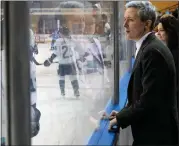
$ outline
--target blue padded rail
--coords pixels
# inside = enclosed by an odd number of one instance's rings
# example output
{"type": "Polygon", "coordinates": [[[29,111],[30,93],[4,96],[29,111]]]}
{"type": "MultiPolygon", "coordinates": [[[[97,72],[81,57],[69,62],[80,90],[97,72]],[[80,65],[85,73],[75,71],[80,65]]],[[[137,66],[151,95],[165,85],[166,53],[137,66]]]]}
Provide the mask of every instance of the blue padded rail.
{"type": "MultiPolygon", "coordinates": [[[[115,138],[115,134],[113,133],[108,132],[108,127],[109,121],[107,120],[101,120],[100,123],[100,128],[96,131],[93,132],[89,140],[87,145],[110,145],[112,146],[115,138]]],[[[120,80],[120,86],[119,90],[120,96],[121,97],[120,100],[119,105],[113,105],[110,99],[108,102],[105,109],[106,113],[110,114],[112,110],[115,110],[120,111],[122,107],[123,108],[126,101],[127,95],[127,90],[128,84],[131,74],[128,72],[126,72],[122,78],[120,80]]],[[[134,59],[132,59],[132,66],[134,63],[134,59]]]]}

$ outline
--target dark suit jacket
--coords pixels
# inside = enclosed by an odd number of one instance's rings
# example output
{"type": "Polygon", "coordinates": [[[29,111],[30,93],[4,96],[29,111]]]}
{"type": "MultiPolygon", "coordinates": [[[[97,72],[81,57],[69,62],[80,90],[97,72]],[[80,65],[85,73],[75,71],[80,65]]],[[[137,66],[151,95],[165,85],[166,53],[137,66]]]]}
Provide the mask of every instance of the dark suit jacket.
{"type": "Polygon", "coordinates": [[[177,98],[178,112],[179,110],[179,48],[177,47],[173,48],[171,48],[171,52],[174,58],[176,68],[176,72],[177,80],[176,79],[177,83],[177,98]]]}
{"type": "Polygon", "coordinates": [[[131,76],[128,87],[128,105],[119,112],[116,117],[118,124],[121,128],[125,128],[130,125],[131,125],[134,141],[133,145],[171,145],[177,143],[178,131],[178,118],[176,104],[176,72],[174,60],[172,55],[169,49],[151,33],[146,39],[143,43],[140,49],[136,58],[131,76]]]}

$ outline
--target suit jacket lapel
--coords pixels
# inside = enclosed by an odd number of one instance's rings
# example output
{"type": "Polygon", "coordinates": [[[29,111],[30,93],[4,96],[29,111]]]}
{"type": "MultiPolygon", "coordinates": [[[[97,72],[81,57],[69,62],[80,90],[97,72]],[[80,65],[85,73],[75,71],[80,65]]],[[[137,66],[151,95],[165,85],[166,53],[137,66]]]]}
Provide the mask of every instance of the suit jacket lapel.
{"type": "Polygon", "coordinates": [[[140,58],[142,55],[142,53],[144,49],[152,40],[156,38],[154,34],[152,33],[150,34],[149,34],[145,40],[143,42],[136,57],[132,71],[132,74],[134,72],[140,60],[140,58]]]}

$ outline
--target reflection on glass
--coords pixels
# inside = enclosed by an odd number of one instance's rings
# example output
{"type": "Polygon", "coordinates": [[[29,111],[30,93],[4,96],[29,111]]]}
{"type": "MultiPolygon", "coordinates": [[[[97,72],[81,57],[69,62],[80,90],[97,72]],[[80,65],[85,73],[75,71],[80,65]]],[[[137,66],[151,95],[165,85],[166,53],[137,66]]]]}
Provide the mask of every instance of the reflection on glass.
{"type": "Polygon", "coordinates": [[[33,87],[37,86],[35,90],[31,90],[32,93],[37,95],[35,101],[32,106],[39,111],[40,122],[36,122],[36,127],[40,128],[39,133],[33,137],[32,142],[33,145],[44,144],[65,145],[86,144],[91,134],[98,125],[100,118],[100,111],[104,110],[109,99],[112,97],[113,73],[112,59],[113,47],[111,39],[110,21],[111,13],[111,3],[107,2],[93,3],[89,2],[69,1],[62,2],[56,1],[45,1],[43,2],[29,2],[31,25],[31,30],[33,31],[35,44],[37,49],[32,48],[31,59],[31,70],[34,74],[34,82],[32,79],[33,87]]]}
{"type": "Polygon", "coordinates": [[[120,11],[119,16],[120,17],[119,26],[120,30],[119,28],[119,52],[120,68],[120,78],[124,76],[124,75],[127,71],[129,67],[129,53],[127,49],[127,48],[132,49],[129,47],[128,46],[127,42],[128,43],[125,37],[125,30],[123,26],[124,18],[124,7],[125,3],[124,1],[120,1],[119,3],[118,1],[118,7],[120,11]]]}
{"type": "Polygon", "coordinates": [[[5,35],[4,37],[5,31],[4,33],[5,28],[3,27],[5,27],[4,22],[3,9],[1,9],[1,25],[0,23],[1,31],[1,41],[0,58],[0,85],[1,83],[0,88],[1,86],[0,93],[0,114],[1,112],[0,123],[1,127],[0,128],[1,133],[0,135],[1,141],[1,145],[3,146],[9,144],[7,143],[8,141],[8,127],[7,122],[8,124],[7,113],[7,104],[6,87],[5,89],[6,85],[6,79],[5,66],[6,68],[5,59],[5,35]]]}

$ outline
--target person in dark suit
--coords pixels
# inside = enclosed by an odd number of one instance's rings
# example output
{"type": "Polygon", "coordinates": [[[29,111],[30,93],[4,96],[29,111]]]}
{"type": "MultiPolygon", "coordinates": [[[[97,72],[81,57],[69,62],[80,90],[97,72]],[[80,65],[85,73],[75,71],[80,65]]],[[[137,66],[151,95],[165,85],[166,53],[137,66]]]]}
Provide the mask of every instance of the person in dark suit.
{"type": "Polygon", "coordinates": [[[114,111],[109,115],[113,117],[109,124],[109,130],[115,125],[121,128],[125,128],[131,126],[134,141],[133,142],[133,146],[143,145],[178,145],[178,117],[176,103],[176,70],[174,60],[169,48],[157,38],[152,32],[156,18],[155,9],[151,3],[147,1],[132,1],[126,4],[126,10],[124,16],[124,25],[127,39],[136,41],[136,49],[135,61],[128,86],[127,97],[128,95],[128,102],[126,106],[119,112],[114,111]]]}
{"type": "Polygon", "coordinates": [[[177,80],[177,100],[178,102],[177,106],[179,110],[179,22],[174,16],[169,14],[165,14],[159,19],[158,30],[157,34],[158,38],[166,44],[170,50],[174,58],[176,68],[177,80]]]}

